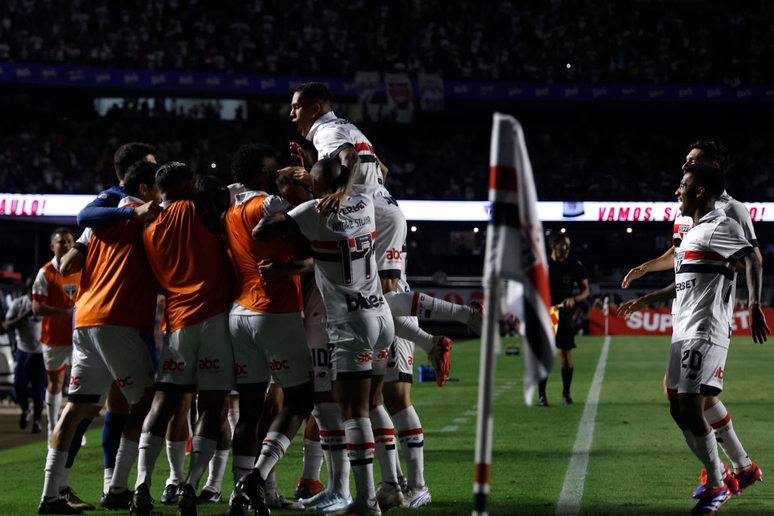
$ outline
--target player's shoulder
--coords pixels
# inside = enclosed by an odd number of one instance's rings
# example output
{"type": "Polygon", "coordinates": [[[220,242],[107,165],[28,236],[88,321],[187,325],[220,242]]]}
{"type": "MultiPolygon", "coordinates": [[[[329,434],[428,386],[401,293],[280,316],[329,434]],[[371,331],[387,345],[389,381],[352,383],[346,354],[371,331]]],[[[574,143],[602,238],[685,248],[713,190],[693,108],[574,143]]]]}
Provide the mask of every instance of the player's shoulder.
{"type": "Polygon", "coordinates": [[[114,186],[100,192],[97,196],[97,198],[102,199],[106,199],[110,197],[117,197],[123,199],[126,195],[124,187],[118,186],[114,186]]]}

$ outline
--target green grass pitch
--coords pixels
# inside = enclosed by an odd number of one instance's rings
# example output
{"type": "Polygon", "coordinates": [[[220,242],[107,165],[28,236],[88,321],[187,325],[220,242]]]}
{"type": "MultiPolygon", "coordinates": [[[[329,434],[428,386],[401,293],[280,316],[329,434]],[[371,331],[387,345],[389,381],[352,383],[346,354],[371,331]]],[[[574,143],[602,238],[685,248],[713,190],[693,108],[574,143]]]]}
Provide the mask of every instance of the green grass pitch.
{"type": "MultiPolygon", "coordinates": [[[[701,466],[685,445],[681,434],[670,418],[661,387],[669,338],[612,338],[582,501],[582,515],[688,515],[694,504],[690,496],[696,485],[701,466]]],[[[554,515],[586,399],[603,344],[603,338],[580,337],[575,351],[574,406],[561,405],[561,379],[554,373],[549,384],[549,408],[526,407],[522,401],[522,356],[498,356],[496,386],[505,390],[495,401],[494,451],[491,478],[490,515],[554,515]]],[[[479,341],[458,342],[454,347],[452,376],[460,379],[440,389],[428,383],[414,384],[413,399],[425,432],[425,474],[434,502],[418,510],[424,515],[470,515],[472,503],[473,458],[476,417],[471,415],[477,400],[479,341]]],[[[721,396],[733,419],[736,430],[751,457],[764,470],[764,480],[774,472],[773,420],[771,379],[772,350],[753,344],[749,338],[734,338],[726,370],[726,391],[721,396]]],[[[40,497],[46,449],[42,443],[0,452],[0,516],[34,514],[40,497]]],[[[89,431],[89,445],[82,449],[71,473],[71,484],[82,498],[97,503],[102,485],[102,451],[99,445],[101,428],[89,431]]],[[[723,505],[718,514],[746,516],[774,514],[774,484],[765,480],[723,505]]],[[[301,471],[301,446],[298,437],[276,470],[280,492],[290,496],[301,471]]],[[[165,457],[161,456],[154,475],[154,498],[158,498],[168,471],[165,457]]],[[[223,503],[199,508],[202,515],[223,514],[227,506],[223,503]]],[[[156,514],[174,515],[174,508],[157,505],[156,514]]],[[[399,516],[413,512],[403,508],[390,513],[399,516]]],[[[231,485],[230,466],[224,484],[231,485]]]]}

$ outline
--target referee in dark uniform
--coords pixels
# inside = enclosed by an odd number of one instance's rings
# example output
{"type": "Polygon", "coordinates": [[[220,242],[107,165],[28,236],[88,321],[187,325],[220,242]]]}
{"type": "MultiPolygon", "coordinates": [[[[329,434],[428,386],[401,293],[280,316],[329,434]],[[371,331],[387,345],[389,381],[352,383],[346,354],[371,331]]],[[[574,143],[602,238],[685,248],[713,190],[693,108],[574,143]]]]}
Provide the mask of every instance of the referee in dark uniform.
{"type": "MultiPolygon", "coordinates": [[[[556,336],[556,345],[559,351],[563,385],[563,401],[566,406],[573,403],[570,391],[573,373],[573,365],[571,355],[572,349],[576,347],[572,322],[573,310],[577,302],[587,299],[590,294],[590,289],[585,268],[578,260],[568,259],[571,245],[570,239],[565,233],[550,238],[551,255],[548,261],[551,298],[552,306],[560,305],[557,331],[556,336]],[[573,295],[576,286],[581,290],[577,295],[573,295]]],[[[539,395],[538,406],[548,406],[546,391],[547,379],[539,384],[539,395]]]]}

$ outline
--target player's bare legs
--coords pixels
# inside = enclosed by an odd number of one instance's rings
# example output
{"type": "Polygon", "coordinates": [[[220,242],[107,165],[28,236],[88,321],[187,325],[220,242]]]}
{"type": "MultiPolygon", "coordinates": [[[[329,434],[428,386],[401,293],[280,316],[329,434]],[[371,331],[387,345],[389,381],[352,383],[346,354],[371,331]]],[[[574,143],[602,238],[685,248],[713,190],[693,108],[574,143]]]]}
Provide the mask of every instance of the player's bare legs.
{"type": "Polygon", "coordinates": [[[46,410],[48,421],[48,436],[50,442],[58,419],[62,400],[62,393],[66,368],[63,368],[59,371],[47,371],[46,393],[45,397],[46,405],[46,410]]]}
{"type": "Polygon", "coordinates": [[[239,486],[240,482],[253,470],[258,450],[258,429],[265,402],[267,383],[261,383],[248,390],[240,390],[239,401],[239,418],[234,431],[232,442],[233,455],[232,464],[233,479],[235,487],[230,502],[230,506],[235,511],[242,507],[246,512],[249,502],[239,486]]]}

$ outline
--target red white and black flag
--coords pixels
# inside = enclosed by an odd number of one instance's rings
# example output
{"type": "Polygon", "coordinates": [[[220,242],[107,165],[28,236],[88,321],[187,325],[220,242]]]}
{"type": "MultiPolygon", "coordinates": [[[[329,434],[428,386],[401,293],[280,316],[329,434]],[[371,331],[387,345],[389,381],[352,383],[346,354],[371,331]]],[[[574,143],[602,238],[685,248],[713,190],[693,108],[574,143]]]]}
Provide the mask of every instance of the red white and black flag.
{"type": "Polygon", "coordinates": [[[521,124],[511,116],[495,113],[493,121],[490,162],[489,200],[491,204],[491,220],[488,227],[484,277],[485,297],[487,308],[482,335],[478,406],[477,444],[475,457],[474,516],[485,516],[489,483],[493,423],[491,410],[495,368],[494,364],[500,341],[498,322],[500,318],[503,280],[517,281],[523,285],[523,311],[508,305],[508,312],[523,314],[522,322],[525,328],[524,349],[524,391],[526,404],[531,405],[535,386],[551,372],[556,351],[553,327],[550,314],[551,304],[547,264],[541,221],[538,217],[537,200],[532,170],[521,124]]]}

